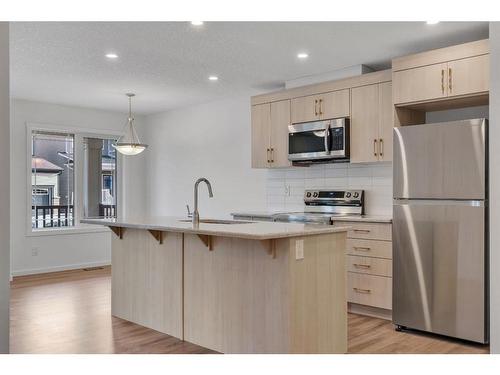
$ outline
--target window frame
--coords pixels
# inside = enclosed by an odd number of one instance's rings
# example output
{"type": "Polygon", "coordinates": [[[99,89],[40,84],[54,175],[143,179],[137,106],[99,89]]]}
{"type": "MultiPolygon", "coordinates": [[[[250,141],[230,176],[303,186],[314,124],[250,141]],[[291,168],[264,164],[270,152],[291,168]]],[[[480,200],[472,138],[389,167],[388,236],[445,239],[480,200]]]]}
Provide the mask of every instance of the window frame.
{"type": "MultiPolygon", "coordinates": [[[[123,132],[106,129],[100,129],[84,128],[61,125],[26,122],[26,148],[25,152],[26,160],[26,206],[25,210],[26,220],[26,236],[36,236],[96,232],[105,232],[109,231],[106,227],[102,228],[80,223],[83,218],[84,208],[84,191],[83,187],[84,179],[84,147],[83,142],[85,137],[99,138],[102,139],[117,138],[121,136],[123,132]],[[73,150],[74,156],[73,160],[74,176],[74,226],[70,227],[61,227],[38,229],[32,227],[32,171],[31,167],[32,143],[32,137],[33,131],[41,131],[65,133],[74,135],[74,141],[73,150]]],[[[124,159],[121,154],[117,153],[116,179],[115,183],[117,184],[116,195],[117,212],[123,208],[123,169],[124,159]]]]}

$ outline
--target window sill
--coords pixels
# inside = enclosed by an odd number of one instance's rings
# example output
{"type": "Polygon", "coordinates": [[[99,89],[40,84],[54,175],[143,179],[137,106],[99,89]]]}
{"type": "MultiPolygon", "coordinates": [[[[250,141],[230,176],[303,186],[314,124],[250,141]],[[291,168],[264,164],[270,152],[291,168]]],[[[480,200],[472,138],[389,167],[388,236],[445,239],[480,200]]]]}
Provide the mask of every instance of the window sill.
{"type": "Polygon", "coordinates": [[[82,234],[99,233],[103,233],[112,232],[106,227],[99,227],[85,226],[80,226],[67,228],[47,229],[39,229],[34,231],[30,230],[26,235],[26,237],[31,237],[52,236],[67,235],[82,234]]]}

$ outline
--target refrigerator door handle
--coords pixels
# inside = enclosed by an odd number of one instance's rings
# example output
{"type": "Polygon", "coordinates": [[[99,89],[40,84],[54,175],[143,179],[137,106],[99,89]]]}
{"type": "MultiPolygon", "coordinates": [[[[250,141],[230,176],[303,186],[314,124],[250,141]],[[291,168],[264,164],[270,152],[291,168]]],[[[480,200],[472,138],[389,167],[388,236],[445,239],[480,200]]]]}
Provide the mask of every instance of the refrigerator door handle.
{"type": "Polygon", "coordinates": [[[487,200],[469,200],[447,199],[416,199],[398,198],[394,198],[393,204],[396,205],[440,205],[438,206],[447,205],[467,206],[476,207],[483,207],[487,205],[487,200]]]}

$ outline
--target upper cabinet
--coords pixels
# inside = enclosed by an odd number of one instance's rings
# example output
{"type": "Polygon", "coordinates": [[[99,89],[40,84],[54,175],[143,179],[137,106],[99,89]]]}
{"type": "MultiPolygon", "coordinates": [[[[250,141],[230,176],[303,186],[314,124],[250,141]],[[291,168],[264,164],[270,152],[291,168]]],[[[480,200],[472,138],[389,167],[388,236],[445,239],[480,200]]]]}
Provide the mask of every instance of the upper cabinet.
{"type": "Polygon", "coordinates": [[[252,156],[252,168],[267,168],[286,167],[292,165],[288,160],[288,126],[290,123],[290,100],[284,100],[276,102],[253,105],[251,110],[252,156]]]}
{"type": "Polygon", "coordinates": [[[392,155],[393,108],[392,101],[392,89],[391,82],[384,82],[378,84],[356,87],[351,90],[351,148],[350,163],[357,163],[383,161],[392,161],[392,155]]]}
{"type": "Polygon", "coordinates": [[[485,93],[489,92],[490,55],[483,55],[479,56],[458,60],[448,62],[447,78],[448,80],[448,96],[459,96],[464,95],[485,93]]]}
{"type": "Polygon", "coordinates": [[[399,106],[419,106],[425,108],[427,103],[432,103],[435,109],[439,109],[439,103],[446,105],[457,103],[456,99],[463,99],[460,103],[465,104],[464,98],[469,98],[469,102],[475,104],[486,104],[489,90],[489,47],[488,40],[482,40],[403,57],[393,60],[393,89],[394,105],[399,106]]]}
{"type": "Polygon", "coordinates": [[[349,89],[335,91],[319,94],[293,98],[291,102],[291,117],[292,123],[299,123],[318,120],[344,117],[348,117],[350,112],[349,103],[349,89]]]}
{"type": "Polygon", "coordinates": [[[443,98],[447,96],[447,82],[446,78],[447,64],[434,64],[427,66],[421,67],[395,72],[393,77],[394,91],[394,104],[406,103],[443,98]]]}
{"type": "Polygon", "coordinates": [[[270,103],[251,106],[251,116],[252,160],[252,168],[267,168],[270,164],[270,134],[271,122],[270,113],[271,115],[270,107],[270,103]]]}

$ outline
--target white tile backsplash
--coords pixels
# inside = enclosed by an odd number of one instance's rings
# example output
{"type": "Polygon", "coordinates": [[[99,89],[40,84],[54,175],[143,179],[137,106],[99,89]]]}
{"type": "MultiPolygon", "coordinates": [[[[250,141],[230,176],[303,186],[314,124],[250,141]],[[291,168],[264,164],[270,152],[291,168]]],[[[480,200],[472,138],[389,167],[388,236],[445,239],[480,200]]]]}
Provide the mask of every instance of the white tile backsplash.
{"type": "Polygon", "coordinates": [[[274,211],[303,211],[303,195],[305,189],[325,188],[338,189],[365,189],[365,210],[367,214],[378,215],[391,215],[392,211],[392,163],[358,164],[338,163],[340,164],[319,164],[308,168],[300,167],[295,167],[284,169],[272,169],[267,171],[267,199],[268,209],[274,211]]]}

